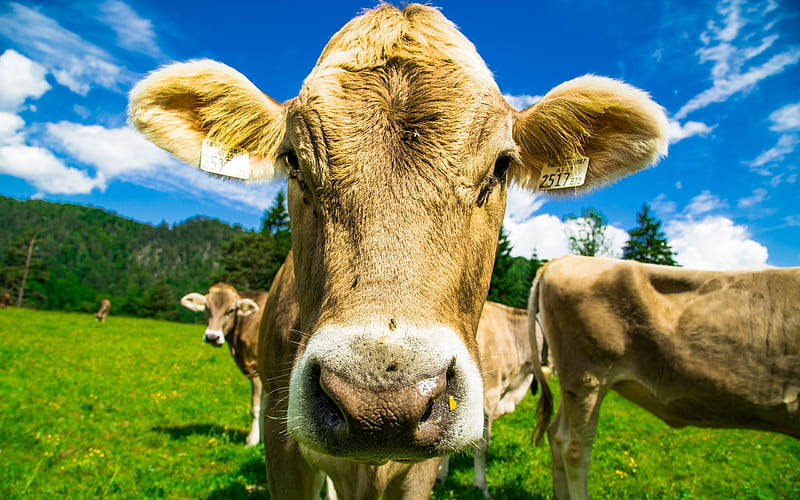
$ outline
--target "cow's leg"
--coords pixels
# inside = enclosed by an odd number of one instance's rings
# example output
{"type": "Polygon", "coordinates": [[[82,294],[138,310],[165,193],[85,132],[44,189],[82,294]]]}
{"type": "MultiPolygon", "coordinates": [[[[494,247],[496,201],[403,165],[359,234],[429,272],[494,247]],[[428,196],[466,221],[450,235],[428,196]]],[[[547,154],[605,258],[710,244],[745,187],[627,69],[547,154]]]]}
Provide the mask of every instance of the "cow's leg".
{"type": "Polygon", "coordinates": [[[258,375],[249,378],[251,385],[251,416],[252,418],[250,430],[246,440],[246,446],[255,446],[261,441],[260,422],[260,414],[262,395],[262,383],[258,375]]]}
{"type": "MultiPolygon", "coordinates": [[[[562,385],[562,402],[559,412],[561,417],[555,432],[556,444],[559,448],[560,456],[570,500],[581,500],[588,499],[588,476],[592,445],[595,437],[600,404],[604,393],[597,378],[589,374],[584,374],[577,386],[570,386],[562,385]]],[[[556,498],[565,498],[562,493],[556,498]]]]}
{"type": "Polygon", "coordinates": [[[382,500],[426,500],[429,498],[435,482],[441,461],[441,458],[434,458],[418,463],[413,466],[404,474],[396,478],[389,483],[382,496],[382,500]]]}
{"type": "Polygon", "coordinates": [[[563,416],[562,407],[560,406],[548,430],[548,441],[550,446],[552,463],[551,467],[552,473],[553,499],[568,500],[569,495],[565,473],[563,455],[562,451],[568,439],[568,432],[566,420],[563,416]]]}
{"type": "Polygon", "coordinates": [[[474,476],[473,485],[483,491],[485,498],[490,498],[486,481],[486,460],[491,433],[492,420],[490,416],[484,414],[484,431],[483,438],[476,446],[473,450],[473,454],[474,476]]]}

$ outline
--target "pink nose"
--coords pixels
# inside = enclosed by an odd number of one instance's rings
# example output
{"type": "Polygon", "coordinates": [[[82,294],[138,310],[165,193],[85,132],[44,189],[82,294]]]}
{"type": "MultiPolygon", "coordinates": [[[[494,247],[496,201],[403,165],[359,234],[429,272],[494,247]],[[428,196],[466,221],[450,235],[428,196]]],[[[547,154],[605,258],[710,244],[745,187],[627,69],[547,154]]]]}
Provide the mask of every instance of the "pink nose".
{"type": "MultiPolygon", "coordinates": [[[[329,445],[336,455],[357,459],[369,458],[361,455],[362,450],[371,450],[370,455],[381,449],[381,456],[389,456],[400,459],[407,457],[433,456],[437,454],[436,449],[450,423],[451,399],[448,382],[452,378],[449,367],[444,366],[438,375],[407,385],[402,385],[379,391],[369,389],[325,368],[318,368],[318,390],[315,395],[322,430],[329,445]]],[[[389,366],[386,371],[397,370],[397,366],[389,366]]]]}

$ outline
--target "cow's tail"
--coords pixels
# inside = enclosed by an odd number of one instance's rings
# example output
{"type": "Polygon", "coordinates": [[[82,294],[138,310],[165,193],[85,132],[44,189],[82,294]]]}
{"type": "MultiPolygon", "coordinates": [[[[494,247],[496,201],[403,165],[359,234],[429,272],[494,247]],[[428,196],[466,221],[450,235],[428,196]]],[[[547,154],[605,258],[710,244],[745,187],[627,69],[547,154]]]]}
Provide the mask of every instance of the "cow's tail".
{"type": "Polygon", "coordinates": [[[529,331],[533,348],[534,384],[538,381],[541,386],[541,394],[538,401],[536,413],[536,424],[534,429],[533,440],[536,445],[541,445],[543,437],[549,427],[553,411],[553,396],[548,384],[549,377],[545,376],[542,366],[543,358],[540,358],[540,351],[546,356],[539,348],[536,332],[537,328],[541,328],[545,351],[547,343],[546,336],[538,317],[539,309],[539,286],[544,266],[538,271],[531,290],[528,306],[529,331]]]}

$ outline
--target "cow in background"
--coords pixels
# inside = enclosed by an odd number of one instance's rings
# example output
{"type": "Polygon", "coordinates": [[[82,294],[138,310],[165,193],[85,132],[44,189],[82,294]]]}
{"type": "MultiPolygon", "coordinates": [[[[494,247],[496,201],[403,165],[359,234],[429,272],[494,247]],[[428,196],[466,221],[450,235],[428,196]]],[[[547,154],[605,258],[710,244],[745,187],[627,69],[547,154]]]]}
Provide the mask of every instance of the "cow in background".
{"type": "Polygon", "coordinates": [[[546,383],[542,385],[536,430],[537,442],[546,431],[551,446],[554,498],[579,500],[588,498],[588,475],[591,453],[601,402],[611,389],[674,427],[694,426],[722,428],[741,428],[778,432],[800,439],[800,268],[729,272],[701,271],[610,259],[571,256],[553,260],[540,270],[530,293],[529,311],[531,328],[535,327],[535,314],[539,312],[562,393],[561,402],[551,426],[552,396],[546,383]]]}
{"type": "Polygon", "coordinates": [[[242,373],[251,382],[251,427],[246,440],[247,446],[254,446],[261,441],[260,428],[258,420],[261,406],[262,384],[258,374],[257,359],[258,331],[268,294],[264,292],[238,292],[234,287],[224,283],[217,283],[204,295],[194,292],[185,295],[180,301],[183,306],[192,311],[206,311],[207,323],[203,338],[204,342],[217,347],[227,343],[235,362],[242,373]]]}
{"type": "Polygon", "coordinates": [[[0,308],[4,308],[10,306],[12,303],[12,298],[9,292],[0,292],[0,308]]]}
{"type": "MultiPolygon", "coordinates": [[[[470,448],[483,436],[483,388],[476,332],[488,289],[506,204],[508,184],[514,182],[533,191],[559,185],[571,193],[601,186],[651,165],[667,152],[669,125],[662,108],[640,90],[608,78],[584,76],[558,86],[529,108],[517,112],[507,103],[476,48],[435,8],[411,3],[399,9],[384,3],[350,21],[329,41],[296,98],[281,103],[267,96],[242,74],[220,63],[206,60],[172,64],[149,75],[130,92],[130,122],[149,139],[184,161],[219,174],[255,180],[286,174],[299,321],[292,331],[261,335],[259,370],[267,392],[264,426],[270,496],[276,498],[313,497],[325,461],[345,459],[363,463],[407,465],[470,448]]],[[[403,486],[393,483],[399,489],[383,498],[400,497],[403,486]]]]}
{"type": "Polygon", "coordinates": [[[111,304],[110,300],[106,299],[102,299],[100,303],[99,308],[95,315],[96,321],[100,322],[104,322],[110,312],[111,304]]]}
{"type": "MultiPolygon", "coordinates": [[[[538,357],[546,378],[548,361],[541,329],[535,327],[536,344],[532,343],[529,328],[527,310],[511,307],[488,300],[484,305],[477,333],[484,387],[484,435],[473,451],[474,471],[474,485],[483,491],[485,498],[490,498],[486,480],[486,457],[489,446],[493,421],[503,415],[511,413],[529,390],[535,392],[537,382],[534,378],[534,357],[538,357]]],[[[437,480],[441,482],[445,480],[448,470],[448,457],[444,458],[437,480]]]]}

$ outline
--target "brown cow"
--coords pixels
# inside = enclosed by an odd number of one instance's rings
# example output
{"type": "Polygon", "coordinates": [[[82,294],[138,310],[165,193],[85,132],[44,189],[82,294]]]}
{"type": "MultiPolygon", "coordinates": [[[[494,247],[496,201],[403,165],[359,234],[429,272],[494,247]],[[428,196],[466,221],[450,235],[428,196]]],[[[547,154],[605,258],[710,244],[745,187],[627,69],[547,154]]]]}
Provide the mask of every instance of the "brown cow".
{"type": "Polygon", "coordinates": [[[273,497],[293,498],[313,489],[318,469],[307,451],[378,464],[392,459],[414,461],[450,454],[474,445],[483,435],[483,393],[475,334],[489,284],[498,235],[503,219],[509,181],[534,189],[554,183],[555,168],[579,164],[588,167],[582,186],[566,188],[570,192],[606,183],[650,165],[666,152],[669,125],[662,109],[643,92],[611,79],[587,76],[562,84],[526,110],[517,113],[505,100],[473,45],[436,9],[412,3],[401,10],[385,4],[352,20],[330,40],[297,97],[281,105],[265,95],[242,75],[221,63],[202,61],[174,64],[156,72],[132,89],[129,112],[131,123],[153,141],[184,161],[220,173],[260,180],[288,172],[288,192],[300,321],[296,343],[276,357],[271,349],[261,349],[260,373],[267,386],[265,433],[269,450],[267,466],[273,497]]]}
{"type": "Polygon", "coordinates": [[[11,296],[9,292],[0,292],[0,308],[4,308],[11,305],[12,304],[12,300],[11,296]]]}
{"type": "MultiPolygon", "coordinates": [[[[482,489],[486,498],[490,498],[486,481],[486,456],[490,442],[492,422],[501,416],[512,412],[531,387],[535,387],[534,374],[534,348],[530,337],[527,310],[487,301],[484,306],[477,333],[484,387],[484,437],[473,450],[474,470],[474,486],[482,489]]],[[[548,365],[547,356],[544,351],[544,340],[540,329],[536,327],[537,344],[538,358],[541,365],[548,365]]],[[[443,460],[438,479],[442,482],[447,475],[448,457],[443,460]]],[[[547,367],[543,366],[543,370],[548,377],[547,367]]]]}
{"type": "Polygon", "coordinates": [[[538,310],[561,386],[561,406],[548,430],[553,401],[549,389],[543,384],[537,427],[538,440],[547,431],[552,452],[554,497],[558,498],[587,499],[587,479],[592,444],[602,399],[612,389],[674,427],[692,426],[753,429],[780,432],[800,439],[800,268],[729,272],[699,271],[616,260],[573,256],[554,260],[541,269],[532,289],[529,306],[531,326],[538,310]]]}
{"type": "Polygon", "coordinates": [[[111,304],[110,300],[106,299],[102,299],[100,303],[99,308],[95,315],[96,321],[100,322],[104,322],[110,312],[111,304]]]}
{"type": "Polygon", "coordinates": [[[252,419],[251,428],[246,440],[247,446],[254,446],[261,441],[259,419],[263,385],[258,375],[257,362],[258,334],[263,311],[267,298],[267,292],[239,292],[233,287],[224,283],[217,283],[211,287],[206,295],[193,292],[181,298],[181,304],[191,311],[207,311],[207,323],[203,340],[213,346],[219,347],[227,342],[235,362],[242,373],[251,381],[251,411],[252,419]]]}

